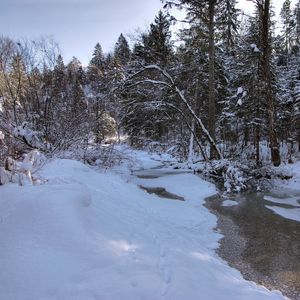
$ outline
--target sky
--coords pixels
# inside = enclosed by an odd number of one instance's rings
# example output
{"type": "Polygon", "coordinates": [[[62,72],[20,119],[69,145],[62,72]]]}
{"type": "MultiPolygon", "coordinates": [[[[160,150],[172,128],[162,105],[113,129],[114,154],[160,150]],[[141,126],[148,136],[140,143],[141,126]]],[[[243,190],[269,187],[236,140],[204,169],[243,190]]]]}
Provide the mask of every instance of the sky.
{"type": "MultiPolygon", "coordinates": [[[[112,51],[118,37],[122,32],[129,39],[140,30],[144,31],[147,27],[153,21],[158,10],[162,8],[162,4],[160,0],[0,0],[0,34],[6,36],[16,39],[26,38],[27,39],[36,39],[42,36],[53,36],[59,45],[66,62],[75,56],[84,64],[87,64],[91,57],[95,45],[98,41],[106,53],[112,51]]],[[[240,0],[239,6],[248,12],[251,11],[251,2],[244,0],[240,0]]],[[[274,0],[278,7],[281,7],[283,0],[274,0]]]]}
{"type": "Polygon", "coordinates": [[[127,34],[133,34],[137,28],[143,29],[152,22],[159,9],[162,7],[160,0],[0,0],[0,34],[18,39],[23,38],[35,39],[42,36],[52,35],[59,44],[66,61],[75,56],[85,64],[90,60],[95,44],[99,41],[105,52],[113,50],[114,45],[121,33],[127,34]]]}

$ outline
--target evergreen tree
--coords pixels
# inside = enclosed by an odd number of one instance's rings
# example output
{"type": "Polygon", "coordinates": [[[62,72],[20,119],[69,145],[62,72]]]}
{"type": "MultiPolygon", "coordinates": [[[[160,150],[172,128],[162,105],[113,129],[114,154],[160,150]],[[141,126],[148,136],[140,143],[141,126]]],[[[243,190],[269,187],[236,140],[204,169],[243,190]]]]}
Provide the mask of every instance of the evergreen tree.
{"type": "Polygon", "coordinates": [[[285,43],[285,52],[287,53],[291,50],[292,44],[292,32],[294,25],[294,23],[291,8],[291,1],[289,0],[285,0],[283,3],[280,14],[282,20],[283,26],[284,37],[285,43]]]}
{"type": "Polygon", "coordinates": [[[97,43],[94,49],[94,50],[91,61],[89,62],[88,69],[88,76],[91,81],[96,81],[100,78],[104,76],[104,74],[106,66],[105,58],[103,53],[101,45],[98,43],[97,43]]]}
{"type": "Polygon", "coordinates": [[[114,57],[119,60],[122,65],[126,65],[130,60],[131,56],[131,52],[127,41],[123,34],[121,34],[118,39],[117,44],[116,42],[114,53],[114,57]]]}
{"type": "Polygon", "coordinates": [[[161,10],[158,14],[155,18],[155,22],[150,25],[150,30],[147,39],[146,38],[144,46],[151,55],[151,61],[160,65],[165,68],[170,61],[172,56],[172,46],[171,39],[170,22],[166,14],[165,16],[161,10]]]}
{"type": "Polygon", "coordinates": [[[298,51],[299,51],[300,39],[300,1],[298,0],[295,6],[293,15],[294,25],[294,38],[297,50],[298,51]]]}
{"type": "Polygon", "coordinates": [[[168,15],[163,14],[160,10],[158,14],[155,18],[154,23],[150,24],[150,28],[148,32],[142,33],[140,37],[140,41],[135,43],[132,55],[134,60],[138,61],[142,64],[156,64],[166,68],[168,64],[170,64],[174,55],[173,50],[173,46],[171,40],[171,33],[170,26],[171,24],[168,15]]]}
{"type": "Polygon", "coordinates": [[[238,32],[239,21],[238,18],[239,14],[239,10],[236,8],[237,2],[237,0],[225,0],[220,3],[220,8],[219,6],[218,11],[221,13],[218,13],[218,21],[217,19],[219,33],[218,34],[220,39],[222,40],[226,50],[229,52],[233,50],[235,42],[238,32]]]}

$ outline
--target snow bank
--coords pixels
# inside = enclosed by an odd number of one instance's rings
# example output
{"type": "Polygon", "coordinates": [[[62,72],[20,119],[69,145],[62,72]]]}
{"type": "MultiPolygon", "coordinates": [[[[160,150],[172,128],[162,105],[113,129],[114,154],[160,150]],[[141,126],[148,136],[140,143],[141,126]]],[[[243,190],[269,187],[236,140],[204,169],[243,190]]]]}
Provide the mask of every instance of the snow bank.
{"type": "Polygon", "coordinates": [[[285,208],[273,206],[265,206],[269,209],[287,219],[288,219],[300,222],[300,208],[285,208]]]}
{"type": "Polygon", "coordinates": [[[238,201],[237,203],[236,201],[227,199],[228,200],[224,200],[222,204],[222,206],[227,207],[234,206],[238,205],[238,201]]]}
{"type": "Polygon", "coordinates": [[[280,198],[278,198],[266,195],[265,197],[264,195],[264,200],[266,200],[274,203],[283,204],[287,204],[293,206],[300,206],[300,196],[298,197],[280,198]]]}
{"type": "Polygon", "coordinates": [[[279,180],[275,181],[275,186],[279,188],[289,189],[293,190],[300,191],[300,161],[297,161],[296,163],[290,164],[280,166],[281,172],[293,178],[286,180],[279,180]]]}
{"type": "MultiPolygon", "coordinates": [[[[183,196],[186,201],[169,201],[147,193],[139,188],[136,183],[124,181],[119,175],[97,172],[78,162],[67,160],[54,160],[43,167],[39,174],[48,182],[44,185],[20,187],[12,184],[0,187],[0,299],[11,300],[39,300],[76,300],[161,299],[179,300],[186,299],[242,300],[284,299],[280,292],[271,292],[250,282],[244,280],[239,272],[231,268],[215,254],[214,250],[218,245],[220,235],[212,230],[216,225],[216,219],[202,204],[205,197],[214,193],[216,187],[191,174],[181,174],[163,177],[147,181],[149,185],[157,185],[165,187],[169,191],[183,196]]],[[[138,157],[143,159],[143,167],[157,164],[144,154],[139,152],[138,157]]]]}

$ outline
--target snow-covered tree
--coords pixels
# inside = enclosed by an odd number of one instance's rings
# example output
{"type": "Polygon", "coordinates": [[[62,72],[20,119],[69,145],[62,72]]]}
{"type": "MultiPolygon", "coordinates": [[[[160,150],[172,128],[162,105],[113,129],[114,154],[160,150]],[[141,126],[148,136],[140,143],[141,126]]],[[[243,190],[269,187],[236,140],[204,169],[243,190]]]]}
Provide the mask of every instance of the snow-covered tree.
{"type": "Polygon", "coordinates": [[[127,64],[130,60],[131,56],[131,53],[130,48],[128,42],[124,36],[125,35],[121,34],[118,39],[117,43],[116,43],[114,51],[114,55],[115,59],[118,59],[122,65],[123,65],[127,64]]]}

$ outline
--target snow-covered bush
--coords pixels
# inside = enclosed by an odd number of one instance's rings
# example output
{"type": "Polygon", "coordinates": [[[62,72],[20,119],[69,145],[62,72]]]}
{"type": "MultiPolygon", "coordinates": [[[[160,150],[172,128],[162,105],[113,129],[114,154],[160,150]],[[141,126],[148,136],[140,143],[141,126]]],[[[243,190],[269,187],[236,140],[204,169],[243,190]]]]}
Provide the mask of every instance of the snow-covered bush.
{"type": "Polygon", "coordinates": [[[224,187],[228,193],[233,192],[239,192],[246,188],[246,180],[243,176],[242,171],[240,170],[236,167],[232,165],[229,165],[224,171],[223,177],[224,179],[224,187]]]}
{"type": "Polygon", "coordinates": [[[4,167],[0,167],[0,185],[3,185],[8,183],[9,181],[10,183],[10,173],[7,171],[6,171],[4,167]]]}
{"type": "Polygon", "coordinates": [[[46,158],[42,153],[37,150],[34,150],[25,155],[24,159],[18,166],[17,171],[22,174],[24,174],[26,178],[31,182],[29,183],[33,183],[34,179],[32,175],[35,172],[43,166],[46,160],[46,158]]]}
{"type": "Polygon", "coordinates": [[[45,156],[37,150],[33,150],[24,156],[23,160],[18,162],[13,159],[14,158],[8,157],[5,160],[5,166],[0,168],[0,185],[6,184],[10,182],[15,183],[19,183],[17,184],[22,185],[27,182],[32,184],[38,180],[31,175],[42,167],[46,160],[45,156]]]}
{"type": "Polygon", "coordinates": [[[205,177],[210,178],[221,188],[219,189],[225,189],[226,193],[235,192],[240,192],[248,187],[247,182],[249,180],[249,176],[247,174],[248,169],[245,165],[235,162],[223,159],[224,160],[215,160],[208,163],[203,162],[192,165],[196,172],[202,173],[205,177]]]}
{"type": "Polygon", "coordinates": [[[23,122],[22,125],[15,127],[13,131],[14,136],[21,138],[25,144],[31,147],[34,147],[39,149],[43,149],[44,147],[44,145],[41,140],[41,133],[33,130],[31,129],[29,124],[27,122],[23,122]]]}
{"type": "Polygon", "coordinates": [[[3,185],[8,183],[11,182],[17,183],[18,181],[18,176],[16,172],[16,161],[12,158],[8,156],[7,158],[6,156],[4,163],[4,167],[0,167],[0,185],[3,185]]]}

